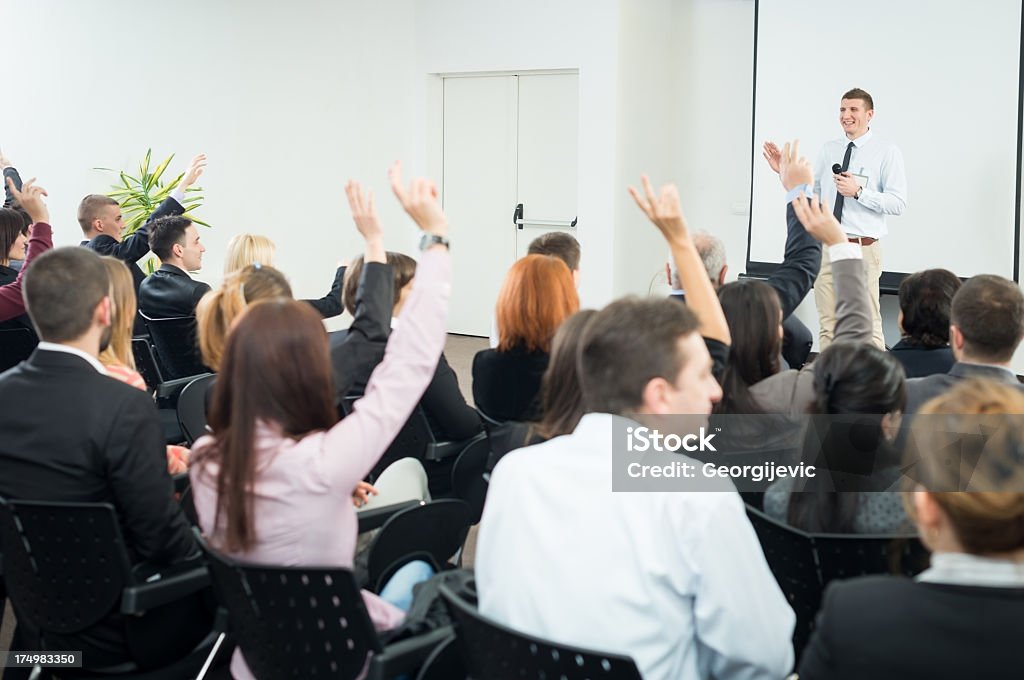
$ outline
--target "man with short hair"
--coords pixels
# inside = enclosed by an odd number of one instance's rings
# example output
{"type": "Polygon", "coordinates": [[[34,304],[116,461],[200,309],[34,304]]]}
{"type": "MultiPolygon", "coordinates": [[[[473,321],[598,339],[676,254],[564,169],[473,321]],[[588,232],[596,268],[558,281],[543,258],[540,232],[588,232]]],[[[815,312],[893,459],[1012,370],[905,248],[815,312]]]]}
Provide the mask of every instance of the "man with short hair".
{"type": "Polygon", "coordinates": [[[91,194],[83,198],[78,208],[78,219],[85,239],[80,243],[102,255],[112,256],[125,262],[132,274],[136,293],[145,275],[136,263],[149,252],[149,229],[153,221],[165,216],[183,214],[186,192],[195,182],[202,173],[206,163],[206,155],[198,154],[191,162],[177,188],[156,209],[142,226],[127,238],[123,238],[124,222],[119,203],[108,196],[91,194]]]}
{"type": "MultiPolygon", "coordinates": [[[[173,496],[173,485],[167,470],[164,435],[153,399],[145,392],[108,376],[97,356],[109,340],[113,313],[108,274],[98,255],[80,247],[64,247],[47,252],[34,260],[24,273],[24,293],[28,311],[41,341],[29,359],[0,376],[0,497],[36,501],[111,503],[116,507],[126,545],[134,559],[162,567],[199,555],[191,529],[173,496]]],[[[115,607],[102,621],[77,633],[46,638],[50,649],[83,650],[88,667],[111,666],[128,660],[124,619],[115,607]]],[[[164,608],[152,614],[167,625],[159,625],[160,648],[171,655],[168,660],[191,647],[206,631],[195,624],[196,608],[183,602],[180,608],[164,608]]],[[[78,558],[69,544],[68,557],[72,565],[78,558]]]]}
{"type": "Polygon", "coordinates": [[[955,386],[959,381],[969,378],[982,378],[1008,383],[1024,389],[1009,364],[1024,334],[1024,295],[1016,283],[996,275],[978,275],[965,282],[953,296],[950,314],[950,345],[956,362],[947,373],[908,380],[906,413],[916,413],[925,402],[955,386]]]}
{"type": "Polygon", "coordinates": [[[792,668],[791,637],[795,618],[768,567],[741,500],[730,484],[727,491],[613,493],[613,434],[655,415],[694,414],[706,416],[723,394],[712,374],[712,360],[700,332],[729,345],[728,328],[684,224],[674,188],[666,187],[659,203],[645,180],[646,201],[635,191],[634,198],[667,237],[692,298],[687,308],[669,300],[623,299],[606,306],[587,324],[578,354],[579,379],[585,413],[573,433],[508,453],[492,473],[475,563],[481,613],[511,628],[560,643],[631,656],[644,679],[687,680],[708,677],[781,678],[792,668]]]}
{"type": "Polygon", "coordinates": [[[143,281],[139,289],[138,303],[140,312],[153,319],[193,316],[199,300],[211,290],[208,284],[192,279],[188,272],[200,270],[205,246],[201,244],[198,231],[192,221],[180,216],[169,216],[153,221],[150,227],[149,245],[151,249],[162,262],[161,267],[143,281]]]}
{"type": "Polygon", "coordinates": [[[581,253],[580,245],[577,239],[568,233],[555,231],[556,232],[548,232],[537,237],[529,244],[527,254],[538,254],[551,256],[563,260],[572,272],[574,284],[579,287],[579,277],[581,253]]]}
{"type": "MultiPolygon", "coordinates": [[[[853,88],[842,95],[838,117],[845,137],[827,143],[822,147],[815,164],[813,193],[833,207],[833,215],[840,221],[849,241],[861,245],[865,279],[871,300],[873,315],[873,343],[880,349],[885,349],[885,340],[882,327],[879,294],[879,280],[882,270],[882,258],[880,240],[888,234],[886,217],[901,215],[907,206],[907,183],[903,157],[898,147],[877,137],[869,126],[874,114],[873,97],[863,89],[853,88]],[[835,165],[839,165],[840,173],[832,172],[835,165]]],[[[826,248],[814,289],[820,324],[819,351],[826,349],[833,339],[836,320],[836,303],[829,252],[826,248]]],[[[780,149],[774,144],[767,141],[764,146],[764,156],[773,170],[779,172],[780,149]]]]}

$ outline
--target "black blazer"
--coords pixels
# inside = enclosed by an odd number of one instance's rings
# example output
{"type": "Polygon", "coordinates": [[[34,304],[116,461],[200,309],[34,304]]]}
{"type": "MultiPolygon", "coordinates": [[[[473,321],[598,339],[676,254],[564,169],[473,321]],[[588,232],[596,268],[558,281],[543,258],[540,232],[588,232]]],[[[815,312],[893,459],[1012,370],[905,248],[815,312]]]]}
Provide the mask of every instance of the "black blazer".
{"type": "Polygon", "coordinates": [[[71,354],[37,349],[28,360],[0,376],[0,461],[0,496],[17,499],[78,502],[110,502],[117,508],[127,546],[137,560],[170,565],[198,551],[188,524],[173,496],[173,485],[167,469],[164,435],[158,413],[149,394],[97,372],[85,359],[71,354]]]}
{"type": "Polygon", "coordinates": [[[156,319],[193,316],[198,302],[211,288],[205,283],[193,279],[188,273],[176,266],[166,263],[144,280],[139,289],[138,298],[139,310],[148,317],[156,319]]]}
{"type": "Polygon", "coordinates": [[[505,352],[489,349],[476,353],[472,367],[474,403],[481,412],[492,419],[499,421],[538,421],[541,416],[540,392],[541,380],[549,361],[549,354],[542,352],[530,352],[518,347],[505,352]]]}
{"type": "Polygon", "coordinates": [[[935,347],[923,347],[912,344],[905,339],[901,339],[897,344],[890,349],[892,355],[904,368],[907,378],[916,378],[948,373],[956,362],[949,346],[935,347]]]}
{"type": "Polygon", "coordinates": [[[1014,385],[1024,390],[1024,386],[1017,379],[1014,373],[1008,369],[994,366],[957,362],[947,373],[912,379],[907,381],[907,400],[905,413],[910,414],[917,413],[925,402],[947,391],[953,387],[961,380],[971,378],[981,378],[1014,385]]]}
{"type": "MultiPolygon", "coordinates": [[[[363,393],[373,371],[383,359],[390,331],[390,322],[393,303],[393,276],[390,266],[377,264],[373,267],[365,267],[357,294],[356,318],[348,332],[332,340],[331,357],[339,403],[346,395],[363,393]]],[[[470,438],[482,430],[482,423],[476,411],[467,404],[459,388],[457,377],[442,354],[435,372],[420,401],[435,437],[440,441],[458,441],[470,438]]]]}
{"type": "Polygon", "coordinates": [[[303,300],[315,308],[322,318],[331,318],[340,315],[344,310],[341,297],[346,266],[339,266],[336,271],[332,286],[328,294],[319,299],[309,299],[303,300]]]}
{"type": "Polygon", "coordinates": [[[916,582],[903,577],[874,576],[832,583],[826,590],[816,629],[805,650],[798,669],[800,680],[861,680],[905,680],[909,678],[926,678],[930,680],[999,679],[1019,676],[1024,668],[1024,647],[1020,641],[1020,623],[1024,616],[1024,589],[961,586],[916,582]]]}
{"type": "Polygon", "coordinates": [[[82,241],[81,245],[89,248],[102,255],[112,256],[125,262],[132,274],[137,294],[142,281],[147,278],[136,262],[149,252],[149,227],[153,221],[162,217],[178,215],[183,213],[184,209],[174,197],[167,197],[157,208],[137,231],[119,242],[109,235],[101,234],[88,241],[82,241]]]}

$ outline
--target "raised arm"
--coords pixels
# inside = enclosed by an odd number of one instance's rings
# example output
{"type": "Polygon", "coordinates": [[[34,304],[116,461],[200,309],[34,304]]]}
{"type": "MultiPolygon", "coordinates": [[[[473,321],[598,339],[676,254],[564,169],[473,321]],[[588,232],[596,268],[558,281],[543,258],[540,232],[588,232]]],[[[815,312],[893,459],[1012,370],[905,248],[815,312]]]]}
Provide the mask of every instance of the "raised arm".
{"type": "Polygon", "coordinates": [[[728,326],[717,296],[694,244],[681,210],[676,186],[669,184],[662,187],[660,195],[656,197],[648,177],[642,176],[643,194],[631,186],[629,192],[649,220],[659,229],[669,245],[681,282],[686,293],[686,304],[697,316],[700,326],[699,331],[703,337],[729,345],[731,341],[728,326]]]}
{"type": "Polygon", "coordinates": [[[5,197],[3,207],[13,207],[16,200],[12,192],[12,188],[16,190],[21,190],[23,185],[22,180],[18,171],[12,164],[10,160],[0,150],[0,170],[2,170],[4,179],[5,197]],[[13,182],[13,186],[8,186],[7,182],[8,178],[13,182]]]}
{"type": "MultiPolygon", "coordinates": [[[[446,324],[451,275],[447,245],[436,243],[429,246],[420,259],[409,300],[403,309],[397,329],[392,333],[383,359],[371,376],[363,398],[354,405],[354,412],[328,431],[325,452],[343,450],[347,455],[330,457],[332,482],[350,492],[356,480],[361,479],[371,470],[409,417],[434,373],[446,339],[446,324]]],[[[403,207],[425,234],[444,239],[448,231],[447,221],[438,203],[436,186],[427,179],[414,179],[408,187],[403,185],[398,163],[390,171],[392,188],[403,207]]],[[[380,262],[385,258],[382,243],[378,252],[367,252],[367,262],[380,262]]]]}
{"type": "Polygon", "coordinates": [[[15,281],[0,288],[0,321],[5,321],[25,313],[25,305],[22,293],[22,279],[34,259],[44,252],[52,248],[52,229],[49,223],[48,209],[41,199],[48,194],[42,187],[35,186],[35,179],[28,180],[20,190],[15,185],[12,179],[8,177],[5,184],[14,198],[29,215],[32,221],[26,259],[15,281]]]}
{"type": "Polygon", "coordinates": [[[834,341],[871,342],[873,328],[871,305],[863,275],[863,261],[859,244],[849,242],[827,203],[814,197],[808,200],[802,190],[791,205],[800,221],[808,232],[829,249],[836,297],[836,319],[834,341]]]}
{"type": "Polygon", "coordinates": [[[340,315],[344,309],[341,300],[344,276],[346,266],[339,266],[336,270],[332,285],[328,293],[324,296],[318,299],[307,299],[303,301],[314,307],[323,319],[331,318],[340,315]]]}
{"type": "MultiPolygon", "coordinates": [[[[784,319],[788,318],[804,298],[813,285],[819,271],[821,262],[821,245],[804,229],[791,206],[787,205],[786,211],[787,223],[787,238],[783,263],[766,281],[778,292],[784,319]]],[[[799,155],[799,140],[787,144],[778,153],[779,178],[788,193],[803,186],[807,191],[813,183],[812,170],[807,160],[799,155]]]]}

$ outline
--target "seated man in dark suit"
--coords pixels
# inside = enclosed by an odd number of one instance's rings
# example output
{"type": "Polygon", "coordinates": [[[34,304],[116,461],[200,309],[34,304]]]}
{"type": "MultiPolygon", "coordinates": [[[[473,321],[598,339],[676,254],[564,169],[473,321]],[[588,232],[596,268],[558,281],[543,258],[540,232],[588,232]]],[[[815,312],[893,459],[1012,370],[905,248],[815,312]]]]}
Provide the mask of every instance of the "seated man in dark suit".
{"type": "Polygon", "coordinates": [[[1022,388],[1009,364],[1024,334],[1024,297],[1017,283],[995,275],[978,275],[966,281],[953,297],[950,315],[950,344],[956,362],[947,373],[907,380],[906,414],[916,413],[924,403],[950,389],[964,378],[986,378],[1022,388]]]}
{"type": "Polygon", "coordinates": [[[93,194],[86,196],[79,205],[78,218],[85,239],[80,244],[104,255],[113,256],[125,262],[132,273],[137,293],[145,275],[136,263],[150,251],[149,230],[153,221],[165,216],[182,214],[186,191],[191,187],[202,173],[206,163],[206,155],[200,154],[193,159],[176,190],[158,206],[140,229],[122,240],[122,233],[125,227],[120,207],[116,201],[108,196],[93,194]]]}
{"type": "MultiPolygon", "coordinates": [[[[117,509],[124,540],[134,560],[164,567],[199,555],[188,523],[173,496],[173,485],[167,471],[164,436],[155,405],[147,393],[107,376],[97,357],[110,336],[112,312],[109,278],[99,256],[89,250],[76,247],[55,249],[35,259],[24,275],[24,292],[29,314],[42,341],[28,360],[0,376],[0,484],[0,497],[23,500],[112,503],[117,509]]],[[[133,632],[146,625],[157,639],[154,648],[161,664],[184,655],[210,628],[199,599],[159,609],[131,622],[133,632]]],[[[50,650],[83,650],[86,667],[110,666],[127,661],[126,620],[115,607],[103,620],[79,633],[63,636],[46,635],[50,650]]],[[[14,649],[38,649],[35,633],[21,626],[14,649]]],[[[68,546],[70,564],[78,563],[73,546],[68,546]]]]}
{"type": "Polygon", "coordinates": [[[141,312],[152,319],[194,316],[197,303],[210,290],[210,286],[205,283],[192,279],[188,272],[200,270],[205,247],[201,244],[198,231],[192,222],[184,216],[163,217],[151,223],[149,239],[150,248],[162,261],[161,267],[143,281],[139,289],[139,307],[141,312]]]}

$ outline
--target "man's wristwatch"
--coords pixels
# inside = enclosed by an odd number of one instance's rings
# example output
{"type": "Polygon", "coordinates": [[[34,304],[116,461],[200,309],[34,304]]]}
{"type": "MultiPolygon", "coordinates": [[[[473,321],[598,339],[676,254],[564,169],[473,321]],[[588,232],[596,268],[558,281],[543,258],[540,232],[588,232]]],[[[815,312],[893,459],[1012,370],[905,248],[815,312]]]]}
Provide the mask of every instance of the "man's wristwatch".
{"type": "Polygon", "coordinates": [[[863,187],[859,187],[857,192],[856,192],[854,196],[855,200],[859,200],[861,196],[863,191],[863,187]]]}
{"type": "Polygon", "coordinates": [[[425,251],[435,244],[439,244],[450,249],[450,244],[448,239],[444,237],[434,234],[426,233],[422,236],[419,247],[421,251],[425,251]]]}

